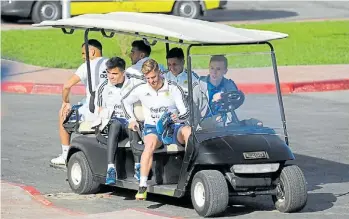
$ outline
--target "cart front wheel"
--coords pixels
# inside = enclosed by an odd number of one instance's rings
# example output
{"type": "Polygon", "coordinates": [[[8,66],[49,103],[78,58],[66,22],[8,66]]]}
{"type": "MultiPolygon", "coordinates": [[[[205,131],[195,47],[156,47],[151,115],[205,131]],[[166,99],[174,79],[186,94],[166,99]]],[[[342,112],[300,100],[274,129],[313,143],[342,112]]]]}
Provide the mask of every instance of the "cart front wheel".
{"type": "Polygon", "coordinates": [[[306,181],[302,171],[298,166],[294,165],[290,165],[283,168],[280,175],[279,182],[277,185],[277,194],[272,197],[274,203],[277,210],[284,213],[297,212],[301,210],[305,207],[307,200],[307,190],[306,181]]]}
{"type": "Polygon", "coordinates": [[[221,172],[214,170],[202,170],[195,174],[192,182],[191,189],[191,198],[194,208],[199,215],[204,217],[215,216],[225,211],[228,205],[229,198],[229,194],[228,187],[226,180],[221,172]]]}
{"type": "Polygon", "coordinates": [[[90,168],[87,160],[83,152],[79,151],[79,152],[74,153],[70,158],[68,162],[68,171],[67,169],[68,177],[68,181],[72,191],[78,194],[92,194],[98,192],[100,188],[100,184],[97,182],[93,181],[93,179],[92,172],[90,168]]]}

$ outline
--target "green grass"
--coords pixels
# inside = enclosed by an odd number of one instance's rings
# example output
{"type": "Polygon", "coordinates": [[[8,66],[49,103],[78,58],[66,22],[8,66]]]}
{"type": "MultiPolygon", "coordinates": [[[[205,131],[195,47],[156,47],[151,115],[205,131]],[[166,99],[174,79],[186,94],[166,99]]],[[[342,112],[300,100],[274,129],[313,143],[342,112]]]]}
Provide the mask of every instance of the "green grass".
{"type": "MultiPolygon", "coordinates": [[[[277,31],[289,34],[289,38],[280,40],[272,41],[276,52],[278,65],[302,65],[325,64],[349,64],[349,21],[327,21],[325,22],[304,22],[261,24],[233,25],[237,27],[265,30],[277,31]]],[[[77,31],[72,35],[64,35],[60,29],[51,29],[49,30],[23,30],[1,31],[2,36],[1,40],[2,54],[2,58],[20,61],[29,64],[48,67],[65,68],[76,68],[82,63],[80,52],[81,45],[83,40],[83,31],[77,31]]],[[[120,56],[126,59],[127,63],[130,64],[127,54],[130,49],[130,44],[134,38],[125,36],[118,35],[111,39],[105,38],[99,33],[91,33],[90,38],[97,38],[103,43],[104,49],[104,55],[108,57],[115,56],[120,56]]],[[[251,56],[235,56],[230,58],[230,62],[232,66],[245,67],[253,67],[270,65],[270,55],[253,55],[251,56]]],[[[253,51],[268,51],[268,47],[260,45],[261,46],[241,46],[237,48],[226,47],[214,48],[201,48],[193,50],[194,53],[225,53],[253,51]]],[[[151,57],[165,64],[164,44],[160,42],[152,48],[153,49],[151,57]]],[[[203,57],[194,57],[193,62],[194,68],[207,68],[207,58],[203,57]]]]}

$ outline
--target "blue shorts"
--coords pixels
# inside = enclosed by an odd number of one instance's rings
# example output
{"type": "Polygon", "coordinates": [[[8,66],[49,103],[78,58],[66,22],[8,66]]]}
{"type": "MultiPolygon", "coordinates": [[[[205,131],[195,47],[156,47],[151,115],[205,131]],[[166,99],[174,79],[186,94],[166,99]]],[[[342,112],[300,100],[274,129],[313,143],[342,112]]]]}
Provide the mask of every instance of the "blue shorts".
{"type": "MultiPolygon", "coordinates": [[[[162,137],[158,132],[157,133],[156,126],[154,125],[145,124],[144,126],[143,133],[143,137],[147,135],[152,134],[156,135],[159,141],[162,142],[163,142],[162,137]]],[[[176,123],[177,124],[173,124],[172,127],[174,130],[172,141],[171,143],[174,144],[181,144],[178,141],[177,136],[179,129],[184,126],[184,124],[180,124],[176,123]]]]}

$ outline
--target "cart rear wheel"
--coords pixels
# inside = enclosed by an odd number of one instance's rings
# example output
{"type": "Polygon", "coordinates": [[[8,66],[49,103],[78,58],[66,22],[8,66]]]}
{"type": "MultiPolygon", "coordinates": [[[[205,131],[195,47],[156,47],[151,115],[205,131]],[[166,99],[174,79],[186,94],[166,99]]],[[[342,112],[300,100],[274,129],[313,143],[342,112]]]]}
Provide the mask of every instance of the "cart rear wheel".
{"type": "Polygon", "coordinates": [[[307,188],[305,178],[302,171],[298,166],[294,165],[290,165],[283,168],[281,172],[279,182],[277,186],[277,195],[273,196],[272,197],[275,206],[278,211],[287,213],[300,211],[305,207],[307,200],[307,188]]]}
{"type": "Polygon", "coordinates": [[[74,153],[70,158],[68,162],[68,171],[67,169],[68,177],[68,181],[72,191],[78,194],[92,194],[98,192],[100,188],[100,184],[97,182],[93,181],[93,179],[92,172],[90,168],[87,160],[83,152],[79,151],[79,152],[74,153]]]}
{"type": "Polygon", "coordinates": [[[225,211],[228,205],[229,198],[229,194],[228,187],[226,180],[221,172],[214,170],[202,170],[195,174],[192,182],[191,189],[191,197],[192,203],[197,213],[201,216],[206,217],[211,216],[215,216],[225,211]]]}

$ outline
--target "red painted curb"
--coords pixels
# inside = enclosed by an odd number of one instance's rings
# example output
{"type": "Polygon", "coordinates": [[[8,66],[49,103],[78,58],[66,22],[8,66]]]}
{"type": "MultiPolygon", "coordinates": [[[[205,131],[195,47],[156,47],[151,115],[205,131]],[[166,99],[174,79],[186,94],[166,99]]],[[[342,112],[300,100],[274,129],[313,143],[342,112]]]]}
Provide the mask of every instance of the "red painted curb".
{"type": "MultiPolygon", "coordinates": [[[[53,203],[46,199],[44,197],[35,187],[16,183],[9,182],[2,180],[1,179],[1,183],[6,183],[14,186],[19,187],[28,193],[34,200],[47,207],[53,208],[58,210],[63,211],[73,216],[79,216],[88,215],[88,214],[80,212],[70,210],[70,209],[63,208],[55,206],[53,203]]],[[[175,219],[183,219],[180,217],[174,217],[166,215],[162,213],[151,211],[146,209],[134,208],[129,208],[124,210],[132,210],[144,213],[150,215],[158,216],[175,219]]]]}
{"type": "Polygon", "coordinates": [[[47,207],[50,207],[58,210],[63,211],[73,216],[84,215],[88,215],[86,214],[81,212],[73,211],[69,209],[58,207],[48,200],[44,198],[44,196],[34,187],[21,184],[8,182],[3,180],[0,181],[2,182],[11,185],[19,187],[28,193],[34,200],[47,207]]]}
{"type": "Polygon", "coordinates": [[[134,208],[129,208],[129,210],[132,210],[144,213],[151,215],[164,217],[168,218],[177,219],[182,219],[182,217],[175,217],[169,216],[165,214],[158,212],[154,212],[146,209],[134,208]]]}
{"type": "MultiPolygon", "coordinates": [[[[304,92],[319,92],[324,91],[345,90],[349,90],[349,78],[346,79],[334,80],[314,81],[306,82],[288,82],[280,84],[281,92],[285,94],[304,92]]],[[[33,83],[21,82],[2,82],[1,87],[2,92],[11,93],[38,94],[62,94],[63,84],[37,84],[33,83]]],[[[237,84],[237,85],[245,94],[258,93],[264,93],[269,94],[276,93],[276,89],[275,84],[269,83],[253,83],[249,84],[245,83],[237,84]]],[[[84,85],[76,85],[71,89],[71,93],[75,95],[85,95],[85,89],[84,85]]]]}
{"type": "MultiPolygon", "coordinates": [[[[63,89],[63,84],[42,84],[38,83],[22,82],[2,82],[1,85],[1,91],[3,92],[12,93],[33,94],[61,94],[63,89]]],[[[75,95],[85,95],[86,91],[84,85],[76,85],[71,89],[71,93],[75,95]]]]}

